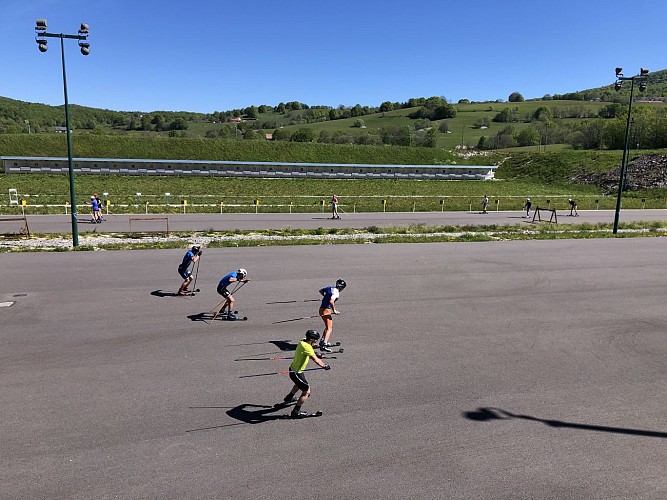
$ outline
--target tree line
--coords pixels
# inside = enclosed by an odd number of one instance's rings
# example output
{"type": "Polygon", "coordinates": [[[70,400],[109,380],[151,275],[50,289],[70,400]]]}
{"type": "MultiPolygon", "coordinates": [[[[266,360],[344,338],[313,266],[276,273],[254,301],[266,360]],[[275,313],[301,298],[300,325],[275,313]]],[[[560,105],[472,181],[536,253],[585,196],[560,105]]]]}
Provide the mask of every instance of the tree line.
{"type": "MultiPolygon", "coordinates": [[[[505,119],[515,116],[506,109],[497,114],[493,121],[507,124],[494,135],[480,137],[477,147],[481,149],[497,149],[521,146],[531,146],[553,144],[567,144],[576,149],[623,149],[625,145],[625,135],[627,123],[628,106],[617,103],[611,103],[601,108],[597,115],[587,110],[585,116],[579,115],[583,120],[567,120],[568,116],[555,112],[561,108],[551,109],[545,106],[538,108],[529,119],[505,119]],[[520,121],[528,122],[531,126],[518,129],[512,124],[520,121]]],[[[630,148],[653,149],[667,148],[667,109],[662,105],[645,104],[641,105],[635,104],[632,109],[630,133],[628,141],[630,148]]]]}

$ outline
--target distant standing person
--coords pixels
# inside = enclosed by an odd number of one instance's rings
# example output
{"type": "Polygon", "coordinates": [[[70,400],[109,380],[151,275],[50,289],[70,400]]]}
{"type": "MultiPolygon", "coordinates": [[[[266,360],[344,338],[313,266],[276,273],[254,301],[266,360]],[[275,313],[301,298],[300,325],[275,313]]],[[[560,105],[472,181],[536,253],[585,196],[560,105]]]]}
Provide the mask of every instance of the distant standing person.
{"type": "Polygon", "coordinates": [[[568,202],[570,206],[570,216],[578,216],[577,208],[577,204],[576,201],[569,197],[568,202]]]}
{"type": "Polygon", "coordinates": [[[483,214],[487,214],[488,213],[487,210],[489,202],[489,199],[487,195],[485,195],[482,202],[482,212],[483,214]]]}
{"type": "Polygon", "coordinates": [[[319,366],[325,370],[329,370],[330,366],[317,357],[314,351],[314,345],[320,338],[320,334],[315,330],[308,330],[304,339],[301,340],[297,346],[294,357],[289,369],[289,376],[294,384],[293,388],[284,399],[284,403],[292,403],[295,399],[296,394],[300,389],[301,393],[291,413],[291,418],[301,418],[321,415],[321,411],[315,414],[306,413],[301,411],[302,406],[311,394],[310,386],[305,376],[304,371],[311,359],[319,366]]]}
{"type": "Polygon", "coordinates": [[[342,279],[338,279],[335,285],[322,288],[318,292],[323,296],[319,311],[319,315],[323,320],[325,327],[322,338],[320,341],[319,346],[320,350],[326,352],[331,352],[329,340],[332,332],[333,324],[332,315],[336,315],[340,312],[336,309],[335,302],[339,299],[339,294],[346,286],[346,282],[342,279]]]}
{"type": "Polygon", "coordinates": [[[530,210],[532,206],[532,202],[531,201],[527,196],[524,206],[521,208],[526,210],[526,217],[529,217],[530,215],[530,210]]]}
{"type": "Polygon", "coordinates": [[[338,200],[335,194],[334,194],[331,199],[330,205],[331,204],[332,215],[332,219],[340,219],[340,217],[338,214],[338,200]]]}
{"type": "Polygon", "coordinates": [[[99,209],[99,205],[95,197],[91,195],[91,199],[90,203],[91,203],[92,218],[91,222],[94,223],[101,223],[101,222],[98,218],[99,209]]]}
{"type": "Polygon", "coordinates": [[[104,221],[103,217],[102,216],[102,203],[97,193],[94,193],[94,197],[97,202],[98,207],[97,218],[98,222],[100,222],[104,221]]]}

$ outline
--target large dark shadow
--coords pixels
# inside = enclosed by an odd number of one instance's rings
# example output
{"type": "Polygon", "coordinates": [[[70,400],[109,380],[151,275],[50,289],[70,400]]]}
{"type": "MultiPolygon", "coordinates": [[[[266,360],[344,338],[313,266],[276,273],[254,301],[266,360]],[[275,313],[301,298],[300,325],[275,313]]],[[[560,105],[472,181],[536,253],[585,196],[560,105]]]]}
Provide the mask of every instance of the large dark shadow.
{"type": "Polygon", "coordinates": [[[180,296],[177,294],[179,293],[160,290],[155,290],[151,292],[151,295],[159,297],[171,297],[180,296]]]}
{"type": "Polygon", "coordinates": [[[514,414],[505,410],[494,408],[479,408],[474,411],[463,412],[463,416],[467,419],[477,421],[485,421],[515,419],[523,419],[542,423],[551,427],[565,428],[613,433],[637,436],[648,437],[667,438],[667,432],[652,431],[636,429],[623,428],[577,423],[557,420],[543,419],[528,415],[514,414]]]}
{"type": "MultiPolygon", "coordinates": [[[[290,407],[290,405],[284,404],[279,404],[268,406],[264,405],[246,404],[241,404],[227,410],[226,414],[238,421],[234,423],[195,429],[188,430],[185,432],[192,432],[215,429],[244,424],[258,424],[274,420],[279,420],[289,418],[289,414],[276,414],[274,413],[290,407]]],[[[227,407],[190,407],[193,408],[229,408],[227,407]]]]}
{"type": "Polygon", "coordinates": [[[214,313],[206,312],[201,312],[203,313],[192,314],[194,315],[189,315],[186,317],[192,321],[200,321],[209,322],[212,320],[213,316],[214,313]]]}
{"type": "Polygon", "coordinates": [[[275,340],[273,341],[269,341],[272,343],[279,349],[282,351],[295,351],[298,344],[294,344],[287,341],[281,341],[275,340]]]}

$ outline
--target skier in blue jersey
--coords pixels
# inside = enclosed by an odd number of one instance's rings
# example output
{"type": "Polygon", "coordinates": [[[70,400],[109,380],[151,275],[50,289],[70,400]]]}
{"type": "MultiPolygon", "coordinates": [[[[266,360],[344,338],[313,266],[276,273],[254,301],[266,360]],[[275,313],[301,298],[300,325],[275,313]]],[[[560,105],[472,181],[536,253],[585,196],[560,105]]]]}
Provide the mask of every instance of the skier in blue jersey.
{"type": "Polygon", "coordinates": [[[250,280],[247,279],[247,271],[242,268],[234,272],[231,272],[224,276],[220,281],[217,288],[218,293],[225,298],[225,299],[219,312],[223,312],[228,306],[227,315],[229,319],[234,319],[234,306],[235,300],[228,288],[232,283],[239,282],[246,283],[250,280]]]}
{"type": "Polygon", "coordinates": [[[335,302],[338,300],[340,292],[346,287],[346,282],[342,279],[337,279],[335,286],[330,286],[320,289],[319,292],[323,297],[320,305],[319,314],[323,320],[325,327],[322,338],[319,343],[320,350],[326,352],[331,352],[331,344],[328,342],[332,332],[333,324],[332,315],[336,315],[340,312],[336,309],[335,302]]]}
{"type": "Polygon", "coordinates": [[[185,254],[181,263],[178,268],[178,273],[184,280],[178,291],[178,295],[184,295],[189,291],[187,287],[193,279],[192,274],[192,270],[190,269],[190,265],[198,261],[202,253],[200,246],[195,245],[185,254]]]}

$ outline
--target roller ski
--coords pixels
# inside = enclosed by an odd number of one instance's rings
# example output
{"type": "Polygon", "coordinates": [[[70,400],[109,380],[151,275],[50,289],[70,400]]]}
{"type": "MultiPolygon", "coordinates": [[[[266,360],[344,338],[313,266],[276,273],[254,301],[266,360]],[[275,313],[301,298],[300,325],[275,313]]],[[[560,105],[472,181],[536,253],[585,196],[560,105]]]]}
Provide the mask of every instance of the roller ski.
{"type": "Polygon", "coordinates": [[[201,291],[199,288],[192,290],[185,288],[187,289],[181,290],[179,290],[176,294],[176,295],[181,296],[193,296],[201,291]]]}
{"type": "Polygon", "coordinates": [[[313,413],[306,412],[300,411],[292,411],[289,415],[285,415],[284,418],[289,419],[299,419],[319,417],[323,415],[323,411],[317,411],[313,413]]]}
{"type": "Polygon", "coordinates": [[[239,312],[237,310],[235,313],[231,313],[223,314],[218,315],[217,318],[218,319],[225,321],[246,321],[249,319],[246,317],[239,317],[237,313],[239,312]]]}
{"type": "MultiPolygon", "coordinates": [[[[337,347],[341,345],[341,342],[330,343],[326,342],[320,342],[319,345],[319,349],[324,353],[331,353],[333,352],[331,348],[333,347],[337,347]]],[[[339,351],[342,352],[342,349],[339,351]]]]}

